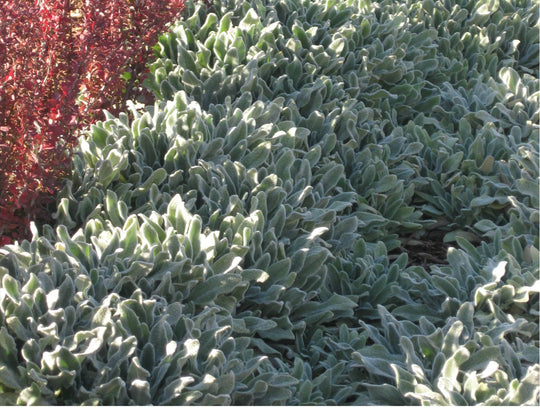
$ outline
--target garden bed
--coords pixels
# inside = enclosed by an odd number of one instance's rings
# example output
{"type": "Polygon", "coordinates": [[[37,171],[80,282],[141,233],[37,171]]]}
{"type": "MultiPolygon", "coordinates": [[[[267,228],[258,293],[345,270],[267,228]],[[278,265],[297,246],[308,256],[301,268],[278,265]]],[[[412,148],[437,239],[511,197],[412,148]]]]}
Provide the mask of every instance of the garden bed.
{"type": "Polygon", "coordinates": [[[405,405],[413,404],[490,405],[539,404],[538,109],[538,9],[533,2],[487,1],[385,1],[217,0],[211,5],[187,3],[185,17],[158,41],[158,54],[145,85],[157,96],[153,106],[130,103],[130,111],[91,126],[73,158],[73,171],[54,207],[57,225],[34,226],[34,239],[0,248],[0,403],[74,404],[405,405]]]}

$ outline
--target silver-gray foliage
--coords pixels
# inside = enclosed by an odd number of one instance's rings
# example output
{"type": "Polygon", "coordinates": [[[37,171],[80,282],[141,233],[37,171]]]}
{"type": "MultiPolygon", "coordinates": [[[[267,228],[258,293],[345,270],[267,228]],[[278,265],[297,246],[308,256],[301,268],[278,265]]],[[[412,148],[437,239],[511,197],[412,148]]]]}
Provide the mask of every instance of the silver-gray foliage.
{"type": "Polygon", "coordinates": [[[354,404],[518,405],[539,403],[539,294],[538,6],[527,0],[390,1],[352,0],[217,0],[209,7],[189,2],[185,17],[161,37],[147,83],[158,99],[153,106],[130,105],[130,115],[110,116],[87,131],[74,158],[73,173],[57,201],[57,227],[43,225],[31,240],[0,249],[0,403],[7,404],[347,405],[354,404]],[[414,263],[403,249],[406,239],[427,240],[436,232],[449,247],[445,261],[428,266],[414,263]]]}

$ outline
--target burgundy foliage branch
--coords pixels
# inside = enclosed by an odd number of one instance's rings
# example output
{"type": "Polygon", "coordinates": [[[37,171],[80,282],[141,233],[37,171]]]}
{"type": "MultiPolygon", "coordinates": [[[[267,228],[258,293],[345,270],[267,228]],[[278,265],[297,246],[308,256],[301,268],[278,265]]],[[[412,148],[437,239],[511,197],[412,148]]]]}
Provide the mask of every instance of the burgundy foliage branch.
{"type": "Polygon", "coordinates": [[[168,23],[179,17],[184,7],[183,0],[85,0],[0,0],[0,130],[0,245],[15,239],[30,238],[29,221],[45,222],[50,220],[46,207],[54,198],[71,169],[70,155],[76,142],[77,131],[102,118],[103,108],[115,113],[124,109],[126,100],[135,97],[146,71],[146,63],[153,53],[152,48],[168,23]]]}

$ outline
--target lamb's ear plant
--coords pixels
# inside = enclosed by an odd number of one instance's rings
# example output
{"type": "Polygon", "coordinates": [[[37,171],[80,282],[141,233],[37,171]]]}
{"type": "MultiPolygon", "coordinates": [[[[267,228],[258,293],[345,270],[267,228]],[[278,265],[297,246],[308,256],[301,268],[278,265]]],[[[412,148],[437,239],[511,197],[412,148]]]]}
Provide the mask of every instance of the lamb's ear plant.
{"type": "Polygon", "coordinates": [[[34,226],[33,239],[0,248],[0,402],[4,404],[213,405],[515,405],[540,403],[538,344],[539,269],[538,130],[538,12],[533,2],[459,1],[451,7],[442,1],[405,2],[274,0],[216,0],[211,4],[187,3],[184,17],[159,39],[156,58],[145,84],[157,97],[152,106],[129,102],[129,111],[95,124],[81,137],[71,175],[58,197],[54,215],[58,225],[34,226]]]}

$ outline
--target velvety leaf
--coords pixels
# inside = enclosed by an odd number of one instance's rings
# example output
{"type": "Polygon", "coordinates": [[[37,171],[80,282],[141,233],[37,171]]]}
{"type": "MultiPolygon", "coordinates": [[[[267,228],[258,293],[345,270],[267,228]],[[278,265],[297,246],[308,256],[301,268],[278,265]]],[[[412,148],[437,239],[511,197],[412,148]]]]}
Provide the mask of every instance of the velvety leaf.
{"type": "Polygon", "coordinates": [[[4,275],[2,279],[2,286],[11,300],[18,303],[20,296],[19,285],[18,283],[12,276],[8,275],[4,275]]]}
{"type": "Polygon", "coordinates": [[[237,287],[242,281],[241,276],[230,274],[215,275],[202,282],[195,287],[190,296],[196,304],[204,304],[209,302],[216,298],[219,295],[229,293],[237,287]]]}
{"type": "Polygon", "coordinates": [[[5,365],[1,364],[0,367],[0,382],[9,388],[17,390],[21,389],[22,387],[19,381],[15,372],[10,369],[5,365]]]}

